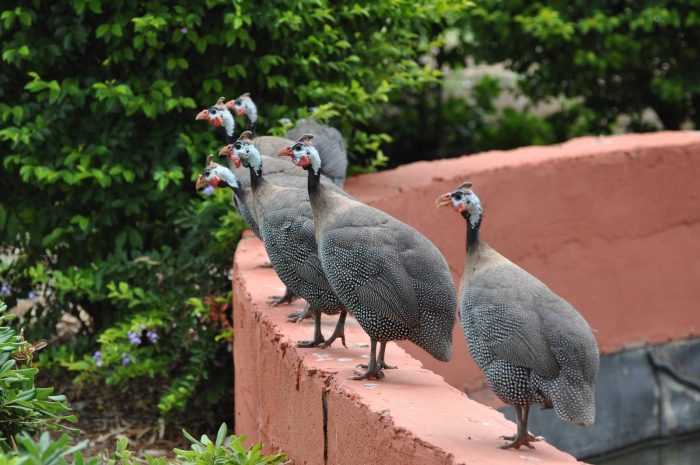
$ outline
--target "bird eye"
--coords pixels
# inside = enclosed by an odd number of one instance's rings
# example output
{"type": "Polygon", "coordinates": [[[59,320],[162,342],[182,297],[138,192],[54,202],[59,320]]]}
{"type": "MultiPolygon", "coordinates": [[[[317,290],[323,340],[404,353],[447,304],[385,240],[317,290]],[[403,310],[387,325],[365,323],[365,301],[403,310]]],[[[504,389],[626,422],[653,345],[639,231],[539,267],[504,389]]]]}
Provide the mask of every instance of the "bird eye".
{"type": "Polygon", "coordinates": [[[296,144],[293,148],[293,150],[298,151],[302,149],[302,148],[301,144],[296,144]]]}
{"type": "Polygon", "coordinates": [[[234,103],[239,106],[243,103],[242,102],[240,99],[237,99],[234,103]]]}
{"type": "Polygon", "coordinates": [[[234,147],[235,150],[240,150],[242,148],[242,144],[240,143],[235,143],[233,147],[234,147]]]}
{"type": "Polygon", "coordinates": [[[209,109],[209,113],[212,113],[210,114],[215,115],[217,113],[217,109],[213,107],[209,109]]]}
{"type": "Polygon", "coordinates": [[[462,200],[463,196],[462,192],[455,192],[457,193],[453,193],[452,196],[455,200],[460,201],[462,200]]]}
{"type": "Polygon", "coordinates": [[[206,169],[208,170],[205,170],[203,174],[204,174],[205,177],[209,177],[210,173],[210,170],[206,169]]]}

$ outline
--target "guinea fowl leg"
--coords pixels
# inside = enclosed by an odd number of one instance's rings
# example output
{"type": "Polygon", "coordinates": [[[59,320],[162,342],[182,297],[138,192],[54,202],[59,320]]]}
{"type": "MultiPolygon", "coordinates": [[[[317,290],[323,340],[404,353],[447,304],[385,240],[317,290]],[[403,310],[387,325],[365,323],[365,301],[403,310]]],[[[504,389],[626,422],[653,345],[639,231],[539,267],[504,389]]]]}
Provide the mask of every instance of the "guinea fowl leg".
{"type": "Polygon", "coordinates": [[[280,296],[271,296],[269,302],[267,302],[273,306],[276,306],[283,303],[290,303],[298,297],[286,286],[284,295],[280,296]]]}
{"type": "Polygon", "coordinates": [[[352,377],[349,379],[355,380],[376,379],[380,379],[384,377],[384,374],[381,370],[377,362],[376,355],[376,347],[377,343],[376,339],[371,338],[371,342],[370,359],[368,367],[365,371],[357,371],[358,375],[352,377]]]}
{"type": "Polygon", "coordinates": [[[292,322],[299,322],[305,319],[314,317],[314,313],[311,309],[310,304],[307,303],[305,307],[302,311],[294,312],[287,315],[288,320],[292,322]]]}
{"type": "Polygon", "coordinates": [[[297,343],[297,347],[302,348],[306,348],[317,347],[325,341],[321,331],[321,311],[317,309],[313,308],[314,315],[315,319],[314,324],[314,339],[309,341],[300,341],[297,343]]]}
{"type": "MultiPolygon", "coordinates": [[[[380,347],[377,362],[379,369],[397,369],[397,366],[389,365],[385,362],[384,358],[387,341],[380,341],[380,347]]],[[[361,368],[368,369],[368,365],[363,364],[357,366],[361,368]]]]}
{"type": "Polygon", "coordinates": [[[527,426],[529,411],[529,406],[515,406],[517,419],[517,434],[514,436],[501,436],[501,439],[512,441],[499,447],[502,449],[514,448],[518,449],[522,446],[526,446],[530,449],[534,449],[534,446],[529,443],[542,440],[542,437],[536,437],[528,433],[527,426]]]}
{"type": "Polygon", "coordinates": [[[344,347],[347,347],[345,340],[344,330],[345,320],[347,315],[347,311],[342,310],[338,319],[335,329],[333,333],[324,343],[320,344],[320,347],[324,349],[332,345],[333,342],[340,336],[342,343],[344,347]]]}

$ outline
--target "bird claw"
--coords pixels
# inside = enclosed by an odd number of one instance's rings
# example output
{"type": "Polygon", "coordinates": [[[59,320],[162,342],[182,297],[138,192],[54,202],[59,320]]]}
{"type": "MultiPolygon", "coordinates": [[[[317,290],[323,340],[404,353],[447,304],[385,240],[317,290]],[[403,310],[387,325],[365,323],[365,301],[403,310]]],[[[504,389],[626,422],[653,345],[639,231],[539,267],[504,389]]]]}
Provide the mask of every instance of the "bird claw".
{"type": "Polygon", "coordinates": [[[343,346],[347,348],[346,342],[345,341],[345,337],[344,333],[340,333],[342,334],[336,336],[332,336],[327,340],[318,346],[321,347],[319,348],[325,349],[331,346],[334,341],[340,336],[343,346]]]}
{"type": "Polygon", "coordinates": [[[360,371],[356,370],[357,375],[349,378],[349,379],[354,380],[368,380],[375,379],[379,380],[385,377],[385,374],[381,370],[377,368],[378,369],[372,370],[360,371]]]}
{"type": "MultiPolygon", "coordinates": [[[[378,366],[379,370],[388,369],[398,369],[398,366],[393,365],[389,365],[384,362],[378,362],[378,366]]],[[[368,365],[366,364],[360,364],[355,367],[358,368],[368,369],[368,365]]]]}
{"type": "Polygon", "coordinates": [[[298,297],[292,293],[288,288],[283,296],[271,296],[267,302],[272,306],[277,306],[283,303],[290,303],[298,297]]]}
{"type": "Polygon", "coordinates": [[[545,440],[542,436],[536,436],[529,434],[526,436],[519,436],[515,435],[511,436],[500,436],[499,438],[512,442],[499,446],[499,448],[504,449],[508,449],[513,448],[518,449],[523,446],[524,446],[530,449],[535,449],[535,447],[529,443],[545,440]]]}
{"type": "Polygon", "coordinates": [[[306,309],[301,311],[293,312],[287,315],[288,321],[297,323],[302,321],[306,319],[311,319],[315,318],[313,312],[306,309]]]}
{"type": "Polygon", "coordinates": [[[322,337],[320,340],[316,340],[300,341],[297,342],[297,347],[300,348],[312,348],[321,346],[323,349],[324,340],[322,337]]]}

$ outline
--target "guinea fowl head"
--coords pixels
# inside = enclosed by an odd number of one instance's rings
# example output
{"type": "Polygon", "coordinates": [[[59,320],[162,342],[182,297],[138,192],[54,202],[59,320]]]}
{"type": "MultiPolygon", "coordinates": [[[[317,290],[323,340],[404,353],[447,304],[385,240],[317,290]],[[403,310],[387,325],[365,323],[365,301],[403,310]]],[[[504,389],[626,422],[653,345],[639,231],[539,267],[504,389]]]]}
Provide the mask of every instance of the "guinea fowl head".
{"type": "Polygon", "coordinates": [[[483,211],[479,197],[476,194],[471,188],[472,182],[465,182],[456,189],[437,198],[436,203],[436,207],[451,207],[456,211],[460,213],[468,219],[472,227],[476,227],[480,223],[483,211]]]}
{"type": "Polygon", "coordinates": [[[240,136],[236,142],[221,149],[219,153],[220,156],[228,156],[237,169],[242,165],[249,168],[252,167],[258,171],[260,171],[262,167],[262,159],[258,149],[254,146],[251,131],[245,131],[240,136]]]}
{"type": "Polygon", "coordinates": [[[285,147],[278,152],[278,155],[283,156],[290,156],[294,164],[308,170],[309,168],[313,169],[315,174],[320,174],[321,164],[320,156],[315,148],[311,143],[313,136],[308,134],[301,137],[295,144],[285,147]]]}
{"type": "Polygon", "coordinates": [[[240,96],[234,100],[226,101],[226,107],[230,110],[234,112],[238,116],[246,116],[249,120],[253,122],[257,120],[257,108],[255,104],[251,98],[249,93],[245,93],[240,96]]]}
{"type": "Polygon", "coordinates": [[[196,189],[198,190],[206,186],[219,187],[229,187],[233,188],[238,187],[238,182],[233,172],[228,168],[218,164],[213,161],[213,157],[211,154],[207,160],[207,165],[204,171],[198,177],[196,181],[196,189]]]}
{"type": "Polygon", "coordinates": [[[220,127],[223,125],[227,133],[227,135],[232,136],[235,130],[235,122],[229,110],[224,103],[224,97],[220,97],[215,105],[207,109],[204,109],[197,114],[196,120],[204,120],[216,127],[220,127]]]}

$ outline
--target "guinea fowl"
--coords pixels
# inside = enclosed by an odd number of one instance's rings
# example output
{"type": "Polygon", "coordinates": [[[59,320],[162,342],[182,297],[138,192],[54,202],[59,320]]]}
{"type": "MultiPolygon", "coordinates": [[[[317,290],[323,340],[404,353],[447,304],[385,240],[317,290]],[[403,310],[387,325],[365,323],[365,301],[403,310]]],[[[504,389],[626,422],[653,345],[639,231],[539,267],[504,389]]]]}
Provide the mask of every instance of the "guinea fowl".
{"type": "Polygon", "coordinates": [[[304,183],[295,185],[294,177],[291,182],[270,182],[263,175],[263,159],[253,144],[252,133],[245,131],[236,142],[222,149],[221,154],[231,156],[237,168],[241,163],[249,167],[253,198],[253,205],[265,248],[275,270],[282,281],[292,292],[306,300],[315,317],[313,340],[298,342],[299,347],[329,346],[337,337],[341,337],[344,345],[344,324],[346,313],[344,306],[334,293],[325,276],[321,267],[314,235],[314,226],[311,208],[304,183]],[[340,314],[337,326],[332,336],[326,341],[321,333],[321,313],[332,314],[340,314]]]}
{"type": "Polygon", "coordinates": [[[455,321],[456,305],[455,289],[447,263],[436,247],[416,230],[383,212],[337,193],[320,182],[322,163],[318,153],[310,143],[312,136],[306,135],[293,145],[280,151],[280,155],[291,156],[295,164],[308,170],[308,192],[315,224],[315,233],[321,265],[333,290],[372,340],[369,363],[353,379],[383,378],[383,368],[393,368],[385,363],[384,354],[387,341],[409,339],[439,360],[447,361],[451,358],[452,344],[452,330],[455,321]],[[377,341],[381,347],[377,355],[377,341]]]}
{"type": "MultiPolygon", "coordinates": [[[[323,125],[314,121],[302,120],[284,136],[291,141],[282,145],[288,145],[305,134],[314,134],[314,145],[320,156],[324,167],[324,175],[328,177],[338,186],[343,188],[348,165],[347,152],[342,134],[337,129],[327,125],[323,125]]],[[[226,106],[240,116],[244,116],[247,122],[247,128],[254,130],[257,124],[258,112],[257,107],[248,92],[235,99],[226,102],[226,106]]]]}
{"type": "Polygon", "coordinates": [[[246,121],[246,130],[251,132],[255,138],[258,116],[257,107],[250,97],[250,93],[245,93],[235,99],[225,103],[228,109],[233,111],[238,116],[243,116],[246,121]]]}
{"type": "Polygon", "coordinates": [[[543,283],[501,255],[481,240],[479,233],[483,212],[480,200],[471,188],[472,183],[466,182],[457,189],[438,198],[435,204],[439,207],[452,207],[465,218],[467,233],[467,262],[461,282],[460,301],[460,318],[471,355],[484,374],[495,394],[507,404],[514,406],[517,418],[517,435],[501,438],[512,441],[500,447],[505,448],[534,447],[529,443],[540,440],[527,432],[528,411],[532,404],[540,404],[545,408],[553,408],[560,418],[582,425],[593,424],[595,416],[594,387],[599,367],[599,351],[591,329],[585,320],[570,304],[554,293],[543,283]]]}
{"type": "MultiPolygon", "coordinates": [[[[203,120],[222,130],[224,142],[228,144],[235,143],[235,119],[224,103],[224,97],[220,97],[215,105],[207,109],[202,110],[196,115],[196,120],[203,120]]],[[[269,155],[276,154],[279,149],[293,141],[273,136],[264,136],[256,138],[255,143],[260,153],[269,155]]],[[[291,163],[281,160],[277,157],[266,156],[267,171],[270,176],[281,174],[288,176],[298,176],[298,172],[291,163]]],[[[259,230],[255,219],[248,205],[244,199],[239,196],[234,201],[241,215],[250,229],[260,238],[259,230]]],[[[272,296],[270,304],[275,305],[292,302],[295,298],[294,294],[287,288],[282,296],[272,296]]],[[[250,179],[248,173],[244,171],[238,180],[242,187],[243,191],[250,193],[250,179]]],[[[307,316],[307,312],[295,313],[290,314],[290,318],[295,319],[307,316]]]]}

